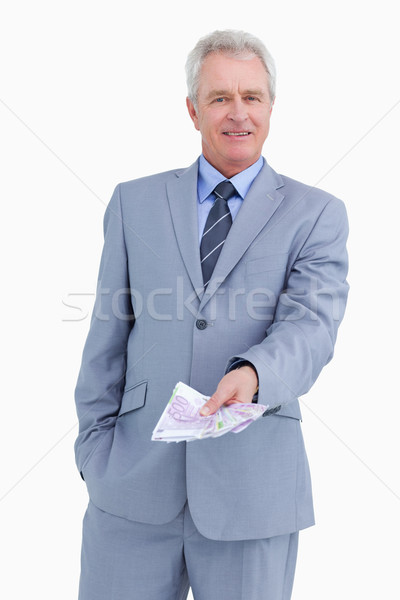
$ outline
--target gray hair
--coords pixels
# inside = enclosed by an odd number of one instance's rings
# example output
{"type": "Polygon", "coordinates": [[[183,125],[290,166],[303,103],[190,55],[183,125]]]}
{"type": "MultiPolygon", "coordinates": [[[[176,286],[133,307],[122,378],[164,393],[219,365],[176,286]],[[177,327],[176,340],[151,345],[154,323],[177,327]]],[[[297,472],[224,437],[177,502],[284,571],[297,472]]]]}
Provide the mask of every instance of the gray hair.
{"type": "Polygon", "coordinates": [[[276,80],[276,71],[274,59],[261,41],[256,37],[244,31],[232,30],[225,30],[221,31],[217,30],[201,38],[188,56],[185,68],[188,92],[189,98],[197,109],[198,94],[201,68],[207,55],[214,52],[218,52],[234,56],[240,59],[256,56],[262,61],[268,75],[268,82],[271,105],[275,98],[276,80]]]}

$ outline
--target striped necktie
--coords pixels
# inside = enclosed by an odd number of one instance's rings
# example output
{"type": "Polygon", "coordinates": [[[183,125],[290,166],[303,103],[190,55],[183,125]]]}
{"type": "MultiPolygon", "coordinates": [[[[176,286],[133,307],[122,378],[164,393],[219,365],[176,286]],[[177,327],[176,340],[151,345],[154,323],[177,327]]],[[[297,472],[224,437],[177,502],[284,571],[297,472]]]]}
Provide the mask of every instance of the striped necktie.
{"type": "Polygon", "coordinates": [[[206,287],[212,275],[217,260],[232,224],[232,219],[227,200],[237,193],[233,184],[230,181],[226,180],[216,186],[213,192],[217,197],[209,213],[204,229],[201,241],[200,248],[201,263],[203,275],[204,287],[206,287]]]}

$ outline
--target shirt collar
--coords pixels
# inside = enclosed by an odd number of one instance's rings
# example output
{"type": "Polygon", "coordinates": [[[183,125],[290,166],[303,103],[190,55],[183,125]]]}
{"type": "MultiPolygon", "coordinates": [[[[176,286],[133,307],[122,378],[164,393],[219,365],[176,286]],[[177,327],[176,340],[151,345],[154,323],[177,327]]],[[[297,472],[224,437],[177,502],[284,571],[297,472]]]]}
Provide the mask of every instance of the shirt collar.
{"type": "MultiPolygon", "coordinates": [[[[199,159],[198,180],[198,199],[201,204],[213,191],[216,186],[221,182],[226,180],[226,178],[206,160],[203,154],[201,154],[199,159]]],[[[261,155],[258,160],[248,168],[229,179],[235,187],[239,195],[244,199],[254,180],[260,171],[264,163],[264,159],[261,155]]]]}

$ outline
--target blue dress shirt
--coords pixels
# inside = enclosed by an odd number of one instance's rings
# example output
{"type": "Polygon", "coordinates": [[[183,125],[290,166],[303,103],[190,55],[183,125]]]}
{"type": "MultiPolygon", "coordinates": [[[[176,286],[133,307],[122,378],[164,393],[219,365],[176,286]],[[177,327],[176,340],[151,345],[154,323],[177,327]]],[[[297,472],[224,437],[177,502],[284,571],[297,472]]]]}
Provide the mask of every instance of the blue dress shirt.
{"type": "MultiPolygon", "coordinates": [[[[219,183],[227,179],[208,162],[202,153],[199,160],[198,179],[197,189],[198,195],[198,213],[199,235],[199,242],[201,242],[204,227],[210,210],[215,200],[215,196],[212,192],[219,183]]],[[[228,200],[228,204],[232,217],[233,222],[251,185],[263,166],[264,160],[262,155],[256,162],[245,170],[241,172],[229,179],[235,187],[238,193],[233,196],[228,200]]],[[[229,371],[236,369],[247,364],[251,365],[256,372],[255,367],[247,361],[239,360],[231,365],[229,371]]],[[[258,403],[258,395],[257,391],[253,398],[252,402],[258,403]]],[[[280,406],[275,410],[280,410],[280,406]]]]}
{"type": "MultiPolygon", "coordinates": [[[[198,213],[199,235],[199,243],[201,240],[204,228],[209,212],[215,200],[215,196],[212,193],[215,187],[221,182],[227,180],[224,176],[208,162],[202,153],[199,160],[198,181],[197,187],[198,197],[198,213]]],[[[238,193],[228,200],[228,204],[232,217],[232,221],[234,220],[254,180],[260,171],[264,163],[264,159],[262,156],[251,166],[229,179],[235,187],[238,193]]]]}

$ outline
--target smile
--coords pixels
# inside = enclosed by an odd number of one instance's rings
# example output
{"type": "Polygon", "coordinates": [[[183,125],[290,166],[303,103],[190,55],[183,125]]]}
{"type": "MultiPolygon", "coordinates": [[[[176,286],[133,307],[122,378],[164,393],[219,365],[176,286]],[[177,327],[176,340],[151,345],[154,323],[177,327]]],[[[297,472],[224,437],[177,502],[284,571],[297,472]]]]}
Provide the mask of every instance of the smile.
{"type": "Polygon", "coordinates": [[[224,135],[233,136],[246,136],[250,135],[250,132],[224,132],[223,131],[224,135]]]}

